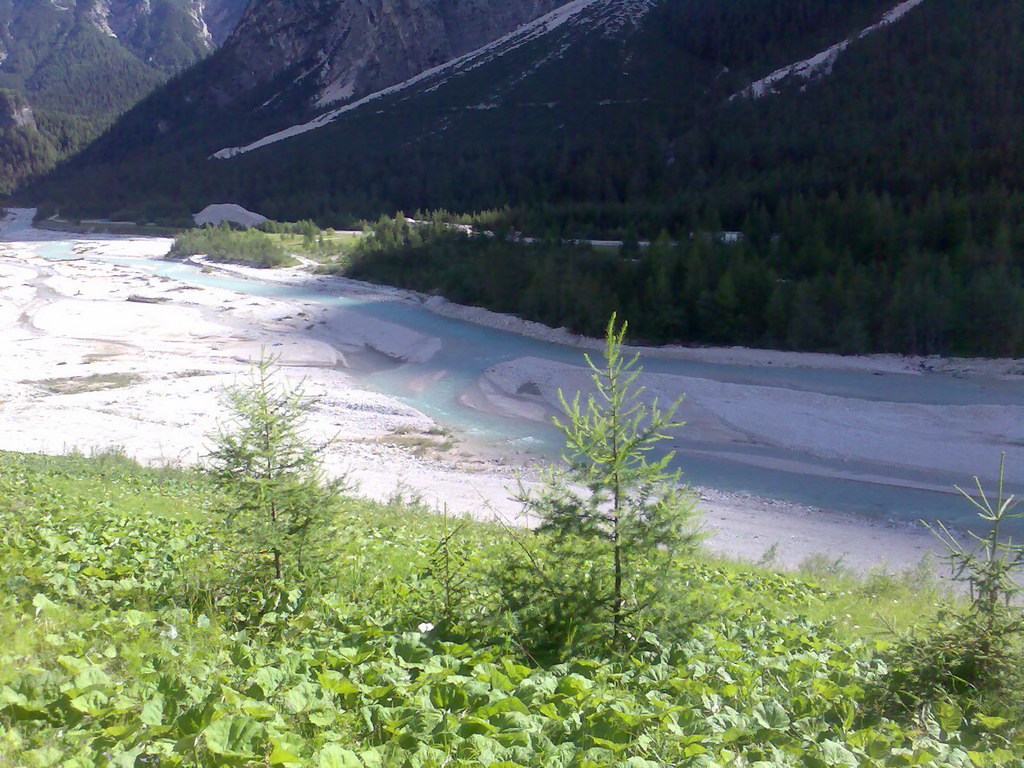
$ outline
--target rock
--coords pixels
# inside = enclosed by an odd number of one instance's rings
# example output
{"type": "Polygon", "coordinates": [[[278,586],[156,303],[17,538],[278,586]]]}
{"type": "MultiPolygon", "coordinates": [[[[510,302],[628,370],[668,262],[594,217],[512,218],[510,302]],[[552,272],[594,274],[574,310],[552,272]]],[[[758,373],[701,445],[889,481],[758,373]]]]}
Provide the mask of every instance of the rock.
{"type": "Polygon", "coordinates": [[[381,0],[266,0],[252,7],[226,45],[218,62],[225,76],[217,85],[217,93],[209,92],[215,102],[233,100],[252,90],[267,86],[298,67],[307,68],[306,62],[316,62],[309,78],[303,80],[315,89],[311,96],[320,106],[354,100],[401,82],[417,74],[484,45],[563,4],[565,0],[411,0],[398,3],[381,0]]]}
{"type": "Polygon", "coordinates": [[[15,91],[0,90],[0,129],[11,128],[18,128],[36,130],[36,125],[35,117],[31,106],[23,95],[15,91]]]}
{"type": "Polygon", "coordinates": [[[255,227],[269,219],[257,213],[252,212],[238,205],[232,204],[212,204],[193,216],[195,223],[200,226],[211,224],[219,226],[224,221],[246,227],[255,227]]]}

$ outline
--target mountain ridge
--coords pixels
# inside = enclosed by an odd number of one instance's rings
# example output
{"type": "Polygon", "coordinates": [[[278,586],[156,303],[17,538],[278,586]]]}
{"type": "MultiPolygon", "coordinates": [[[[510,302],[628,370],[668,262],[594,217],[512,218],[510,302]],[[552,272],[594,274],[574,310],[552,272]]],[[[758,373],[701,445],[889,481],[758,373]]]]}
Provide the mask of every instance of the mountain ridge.
{"type": "Polygon", "coordinates": [[[766,76],[752,83],[746,88],[730,96],[730,100],[741,98],[760,98],[779,93],[776,84],[792,77],[800,77],[807,81],[801,88],[814,81],[830,75],[837,59],[851,44],[901,20],[904,16],[927,0],[903,0],[881,16],[878,22],[810,57],[778,69],[766,76]]]}
{"type": "MultiPolygon", "coordinates": [[[[480,47],[428,69],[419,72],[408,79],[364,96],[320,115],[310,122],[288,128],[282,131],[260,139],[244,147],[226,148],[213,153],[212,158],[227,159],[326,125],[341,115],[359,108],[375,100],[394,94],[464,65],[468,69],[476,68],[478,59],[486,60],[488,53],[500,55],[529,41],[535,36],[549,34],[565,23],[571,22],[574,16],[585,13],[596,5],[604,5],[605,10],[609,10],[607,0],[572,0],[542,16],[520,26],[503,36],[480,47]]],[[[634,0],[615,4],[634,9],[653,7],[651,0],[634,0]]],[[[631,14],[627,12],[615,18],[618,23],[635,23],[643,14],[631,14]]],[[[322,98],[316,101],[321,106],[330,103],[322,98]]],[[[444,81],[429,86],[434,89],[443,85],[444,81]]]]}
{"type": "MultiPolygon", "coordinates": [[[[286,91],[299,91],[299,97],[286,98],[287,103],[311,111],[328,104],[355,100],[398,83],[484,44],[557,6],[563,0],[518,0],[510,3],[491,0],[406,0],[397,4],[376,0],[315,0],[298,9],[282,0],[265,0],[254,5],[218,56],[216,67],[218,106],[237,101],[254,92],[261,97],[251,102],[253,110],[264,111],[279,101],[286,91]]],[[[200,101],[209,97],[200,81],[194,89],[200,101]]]]}

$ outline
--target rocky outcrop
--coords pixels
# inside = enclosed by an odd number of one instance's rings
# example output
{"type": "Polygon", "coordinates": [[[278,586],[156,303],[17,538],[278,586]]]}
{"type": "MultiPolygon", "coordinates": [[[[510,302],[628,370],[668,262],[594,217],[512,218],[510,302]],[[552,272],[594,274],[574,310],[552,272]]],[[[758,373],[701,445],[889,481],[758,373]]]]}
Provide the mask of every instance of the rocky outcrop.
{"type": "Polygon", "coordinates": [[[36,130],[36,123],[34,113],[28,101],[19,93],[0,89],[0,130],[15,128],[36,130]]]}
{"type": "Polygon", "coordinates": [[[236,26],[249,0],[63,0],[56,2],[48,0],[0,0],[0,67],[6,57],[4,37],[21,36],[20,44],[32,46],[36,42],[52,44],[59,41],[75,24],[91,26],[105,35],[120,41],[135,53],[158,60],[179,61],[183,55],[182,45],[187,52],[209,52],[222,43],[236,26]]]}
{"type": "Polygon", "coordinates": [[[158,59],[174,57],[178,52],[160,50],[164,46],[183,44],[193,49],[208,52],[223,42],[235,27],[245,9],[248,0],[78,0],[80,6],[85,5],[91,21],[97,28],[158,59]],[[166,22],[176,18],[172,25],[166,22]]]}
{"type": "Polygon", "coordinates": [[[218,46],[222,44],[236,27],[250,0],[190,0],[190,5],[196,17],[204,23],[213,44],[218,46]]]}
{"type": "MultiPolygon", "coordinates": [[[[119,37],[110,26],[111,9],[108,0],[93,0],[85,2],[78,2],[77,7],[81,20],[94,27],[109,37],[119,37]]],[[[115,24],[119,19],[115,15],[115,24]]]]}
{"type": "Polygon", "coordinates": [[[564,4],[565,0],[319,0],[296,3],[291,0],[263,0],[251,8],[226,46],[234,65],[234,88],[244,91],[273,81],[285,72],[304,82],[312,98],[320,106],[352,100],[395,84],[477,48],[564,4]]]}

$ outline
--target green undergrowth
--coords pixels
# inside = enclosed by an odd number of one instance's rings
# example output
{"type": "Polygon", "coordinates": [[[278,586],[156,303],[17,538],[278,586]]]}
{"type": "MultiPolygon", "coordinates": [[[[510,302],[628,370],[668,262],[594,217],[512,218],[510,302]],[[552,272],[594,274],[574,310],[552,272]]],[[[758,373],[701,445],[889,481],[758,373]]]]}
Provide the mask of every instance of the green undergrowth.
{"type": "Polygon", "coordinates": [[[241,231],[232,229],[226,224],[183,231],[177,235],[169,255],[175,257],[202,255],[213,261],[247,264],[263,268],[271,268],[293,266],[298,263],[285,249],[281,242],[272,236],[257,230],[249,229],[241,231]]]}
{"type": "Polygon", "coordinates": [[[239,263],[268,268],[289,267],[301,263],[294,257],[298,256],[323,264],[338,264],[346,261],[348,255],[361,239],[361,235],[331,230],[322,230],[310,221],[291,223],[268,221],[255,228],[241,230],[232,228],[227,224],[178,231],[170,255],[175,256],[204,255],[214,261],[239,263]]]}
{"type": "Polygon", "coordinates": [[[53,219],[44,219],[34,223],[36,228],[50,231],[65,232],[80,234],[109,234],[133,236],[160,237],[174,237],[184,230],[184,226],[176,226],[113,221],[109,222],[97,221],[78,222],[53,219]]]}
{"type": "Polygon", "coordinates": [[[610,656],[582,646],[542,663],[526,651],[529,626],[505,616],[491,575],[525,533],[442,517],[401,499],[385,505],[349,498],[340,504],[330,537],[336,556],[332,566],[282,582],[246,582],[234,576],[236,555],[219,547],[212,514],[220,494],[204,476],[180,469],[143,469],[119,456],[54,458],[0,453],[0,732],[0,766],[321,766],[325,768],[462,766],[572,768],[684,766],[1023,766],[1021,722],[1006,702],[953,697],[910,711],[895,710],[885,692],[894,661],[877,607],[899,623],[934,612],[937,593],[915,593],[911,578],[825,574],[819,579],[697,556],[674,563],[667,596],[635,635],[629,652],[610,656]]]}

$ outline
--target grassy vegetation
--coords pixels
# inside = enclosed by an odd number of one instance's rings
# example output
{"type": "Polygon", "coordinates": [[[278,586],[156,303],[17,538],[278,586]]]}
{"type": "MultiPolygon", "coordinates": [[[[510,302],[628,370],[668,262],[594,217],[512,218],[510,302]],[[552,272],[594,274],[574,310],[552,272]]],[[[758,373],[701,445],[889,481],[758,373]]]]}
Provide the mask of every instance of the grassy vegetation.
{"type": "Polygon", "coordinates": [[[90,234],[99,233],[135,236],[158,237],[173,237],[180,233],[183,228],[151,224],[139,224],[124,222],[75,222],[50,219],[43,219],[35,223],[36,228],[53,231],[90,234]]]}
{"type": "Polygon", "coordinates": [[[312,239],[299,234],[276,233],[269,235],[274,239],[289,253],[301,255],[324,264],[333,264],[345,259],[362,236],[356,234],[326,230],[322,231],[318,230],[319,234],[312,239]]]}
{"type": "Polygon", "coordinates": [[[382,442],[403,447],[420,457],[431,455],[442,455],[452,450],[456,444],[450,432],[442,429],[431,429],[427,431],[414,430],[408,427],[400,427],[387,436],[383,438],[382,442]]]}
{"type": "Polygon", "coordinates": [[[137,375],[129,373],[111,373],[107,374],[93,374],[86,376],[55,378],[47,379],[36,382],[27,381],[22,383],[36,384],[52,394],[76,394],[86,392],[99,391],[129,387],[141,382],[143,378],[137,375]]]}
{"type": "Polygon", "coordinates": [[[252,229],[237,232],[225,224],[218,227],[210,226],[198,229],[193,229],[180,233],[175,240],[169,256],[185,256],[202,255],[214,261],[243,263],[268,268],[296,265],[297,261],[289,255],[281,243],[271,235],[252,229]]]}
{"type": "Polygon", "coordinates": [[[348,497],[337,504],[326,536],[333,562],[285,582],[241,582],[234,574],[237,556],[223,548],[215,513],[226,493],[201,473],[142,468],[117,455],[94,458],[0,454],[0,750],[0,766],[246,765],[315,766],[765,766],[1024,766],[1022,720],[1007,701],[964,696],[909,711],[893,709],[885,691],[894,647],[877,631],[876,611],[909,623],[938,608],[907,579],[826,574],[824,582],[694,555],[675,562],[666,595],[624,654],[579,645],[541,664],[533,654],[529,611],[512,612],[500,576],[510,550],[558,551],[558,544],[539,535],[442,517],[399,501],[383,505],[348,497]]]}
{"type": "Polygon", "coordinates": [[[347,263],[349,257],[358,243],[363,237],[362,233],[348,232],[339,232],[332,229],[322,230],[313,220],[305,220],[297,222],[282,222],[269,220],[259,226],[260,231],[265,232],[289,252],[326,265],[347,263]]]}
{"type": "Polygon", "coordinates": [[[204,255],[215,261],[242,263],[265,267],[293,266],[299,263],[295,256],[301,256],[319,263],[333,265],[347,263],[348,256],[363,236],[357,234],[321,229],[312,222],[286,223],[267,221],[257,229],[235,230],[225,224],[218,227],[210,226],[178,232],[171,252],[171,256],[204,255]]]}

